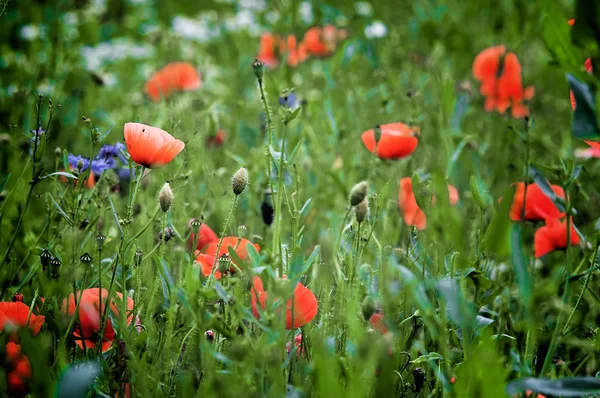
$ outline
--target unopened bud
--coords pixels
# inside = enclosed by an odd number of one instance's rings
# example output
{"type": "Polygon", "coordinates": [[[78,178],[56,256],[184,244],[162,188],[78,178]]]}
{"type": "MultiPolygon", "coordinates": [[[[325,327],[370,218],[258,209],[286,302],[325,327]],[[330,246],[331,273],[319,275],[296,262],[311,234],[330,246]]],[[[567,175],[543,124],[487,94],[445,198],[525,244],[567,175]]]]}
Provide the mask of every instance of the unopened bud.
{"type": "Polygon", "coordinates": [[[228,254],[222,254],[218,259],[218,270],[222,273],[229,271],[231,264],[231,259],[228,254]]]}
{"type": "Polygon", "coordinates": [[[55,154],[57,157],[61,157],[62,155],[62,149],[60,147],[56,147],[55,150],[55,154]]]}
{"type": "Polygon", "coordinates": [[[242,167],[233,175],[231,183],[232,183],[232,189],[235,195],[240,195],[246,188],[249,182],[249,174],[247,169],[242,167]]]}
{"type": "Polygon", "coordinates": [[[376,125],[374,129],[374,140],[377,147],[377,143],[378,144],[382,134],[382,131],[380,125],[376,125]]]}
{"type": "Polygon", "coordinates": [[[259,81],[262,81],[264,74],[264,63],[257,59],[255,59],[251,64],[253,70],[256,77],[259,81]]]}
{"type": "Polygon", "coordinates": [[[356,220],[359,224],[363,222],[365,219],[368,213],[369,208],[368,205],[368,198],[366,198],[358,204],[355,208],[355,214],[356,220]]]}
{"type": "Polygon", "coordinates": [[[12,301],[15,302],[23,302],[24,298],[23,294],[16,292],[13,297],[12,301]]]}
{"type": "Polygon", "coordinates": [[[164,240],[165,244],[167,242],[173,237],[174,233],[173,229],[170,227],[168,227],[164,229],[164,231],[159,233],[159,240],[164,240]]]}
{"type": "Polygon", "coordinates": [[[211,330],[207,330],[205,333],[207,340],[212,343],[214,341],[215,335],[213,331],[211,330]]]}
{"type": "Polygon", "coordinates": [[[161,210],[166,213],[170,208],[173,202],[174,196],[169,183],[167,183],[169,182],[165,183],[160,191],[159,196],[159,202],[161,210]]]}
{"type": "Polygon", "coordinates": [[[50,271],[52,278],[56,279],[57,278],[58,278],[61,265],[61,261],[57,258],[53,258],[50,262],[50,271]]]}
{"type": "Polygon", "coordinates": [[[81,172],[81,168],[82,169],[84,164],[82,159],[79,159],[76,164],[76,167],[77,171],[81,172]]]}
{"type": "Polygon", "coordinates": [[[376,301],[374,297],[370,295],[369,295],[367,296],[366,296],[361,305],[361,309],[363,316],[366,321],[369,321],[373,314],[375,314],[377,307],[376,301]]]}
{"type": "Polygon", "coordinates": [[[85,264],[87,264],[91,263],[93,259],[92,258],[90,254],[86,252],[80,257],[80,261],[85,264]]]}
{"type": "Polygon", "coordinates": [[[351,206],[356,206],[365,199],[368,189],[368,185],[367,181],[363,181],[355,185],[354,185],[350,192],[349,198],[351,206]]]}
{"type": "Polygon", "coordinates": [[[96,236],[96,240],[98,247],[99,250],[103,250],[102,249],[106,240],[106,235],[105,237],[102,233],[98,233],[96,236]]]}
{"type": "Polygon", "coordinates": [[[247,231],[247,227],[244,225],[242,225],[238,227],[238,238],[244,238],[246,235],[247,231]]]}

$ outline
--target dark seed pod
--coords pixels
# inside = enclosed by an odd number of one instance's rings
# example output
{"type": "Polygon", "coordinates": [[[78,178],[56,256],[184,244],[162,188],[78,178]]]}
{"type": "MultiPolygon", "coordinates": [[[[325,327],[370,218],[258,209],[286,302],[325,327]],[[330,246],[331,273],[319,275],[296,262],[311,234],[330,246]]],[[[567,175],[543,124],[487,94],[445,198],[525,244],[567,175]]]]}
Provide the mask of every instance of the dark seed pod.
{"type": "Polygon", "coordinates": [[[264,224],[269,226],[273,223],[274,219],[274,210],[272,200],[272,194],[271,189],[267,188],[264,193],[264,197],[263,201],[261,205],[261,212],[264,224]]]}
{"type": "Polygon", "coordinates": [[[52,258],[52,256],[50,252],[46,249],[40,254],[40,259],[43,271],[44,270],[45,271],[48,266],[49,265],[52,258]]]}
{"type": "Polygon", "coordinates": [[[92,258],[90,254],[86,252],[80,257],[80,261],[85,264],[87,264],[91,263],[93,259],[92,258]]]}
{"type": "Polygon", "coordinates": [[[58,278],[61,265],[61,261],[57,258],[53,258],[50,262],[50,272],[53,279],[54,279],[58,278]]]}
{"type": "Polygon", "coordinates": [[[86,228],[89,224],[89,220],[88,219],[84,219],[80,224],[79,228],[82,230],[86,228]]]}

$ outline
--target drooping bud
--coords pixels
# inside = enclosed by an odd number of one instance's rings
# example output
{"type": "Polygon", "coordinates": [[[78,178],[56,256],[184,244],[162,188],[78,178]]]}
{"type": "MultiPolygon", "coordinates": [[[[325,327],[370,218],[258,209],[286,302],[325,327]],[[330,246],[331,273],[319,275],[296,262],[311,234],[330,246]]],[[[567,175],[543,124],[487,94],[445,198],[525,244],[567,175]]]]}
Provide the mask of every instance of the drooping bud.
{"type": "Polygon", "coordinates": [[[359,224],[363,222],[367,216],[369,208],[368,205],[368,198],[365,197],[364,200],[359,203],[355,208],[355,214],[356,220],[359,224]]]}
{"type": "Polygon", "coordinates": [[[238,227],[238,238],[240,238],[240,239],[245,237],[247,232],[247,227],[244,225],[242,225],[238,227]]]}
{"type": "Polygon", "coordinates": [[[40,261],[42,266],[42,270],[45,271],[49,264],[53,256],[52,255],[47,249],[44,249],[40,255],[40,261]]]}
{"type": "Polygon", "coordinates": [[[376,312],[377,306],[376,301],[374,297],[370,295],[367,295],[363,301],[361,305],[361,309],[363,316],[366,321],[369,321],[372,315],[376,312]]]}
{"type": "Polygon", "coordinates": [[[246,188],[249,182],[249,174],[246,168],[242,167],[233,175],[231,183],[232,183],[232,189],[235,195],[240,195],[246,188]]]}
{"type": "Polygon", "coordinates": [[[173,202],[174,198],[174,196],[169,183],[165,183],[160,191],[159,196],[159,202],[161,210],[166,213],[170,208],[173,202]]]}
{"type": "Polygon", "coordinates": [[[257,59],[255,59],[251,64],[253,70],[256,77],[259,81],[262,81],[264,74],[264,63],[257,59]]]}
{"type": "Polygon", "coordinates": [[[264,193],[264,197],[261,206],[261,212],[264,224],[269,226],[273,223],[274,219],[274,209],[272,201],[272,193],[270,189],[271,188],[267,188],[264,193]]]}
{"type": "Polygon", "coordinates": [[[61,261],[57,258],[53,258],[50,262],[50,270],[51,276],[53,279],[57,279],[58,278],[61,265],[61,261]]]}
{"type": "Polygon", "coordinates": [[[363,181],[355,185],[354,185],[350,192],[349,198],[351,206],[356,206],[365,199],[368,189],[368,181],[363,181]]]}
{"type": "Polygon", "coordinates": [[[85,264],[90,264],[93,260],[90,254],[86,252],[80,257],[80,261],[85,264]]]}
{"type": "Polygon", "coordinates": [[[218,259],[218,270],[222,273],[224,273],[230,270],[231,263],[231,259],[229,255],[227,254],[222,254],[218,259]]]}
{"type": "Polygon", "coordinates": [[[105,237],[102,233],[98,233],[96,236],[96,240],[98,247],[99,250],[103,250],[102,249],[106,240],[106,235],[105,237]]]}

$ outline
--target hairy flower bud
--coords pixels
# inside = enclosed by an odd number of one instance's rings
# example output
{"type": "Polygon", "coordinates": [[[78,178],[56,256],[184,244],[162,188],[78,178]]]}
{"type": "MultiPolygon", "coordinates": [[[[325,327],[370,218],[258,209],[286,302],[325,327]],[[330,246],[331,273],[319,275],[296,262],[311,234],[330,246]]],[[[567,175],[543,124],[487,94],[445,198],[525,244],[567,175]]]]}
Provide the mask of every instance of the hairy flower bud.
{"type": "Polygon", "coordinates": [[[170,208],[173,202],[174,198],[174,196],[169,183],[165,183],[160,191],[159,196],[159,204],[162,211],[166,213],[170,208]]]}
{"type": "Polygon", "coordinates": [[[364,200],[367,194],[368,189],[368,185],[367,181],[363,181],[353,186],[350,192],[349,199],[351,206],[356,206],[364,200]]]}
{"type": "Polygon", "coordinates": [[[355,210],[355,214],[356,220],[359,224],[363,222],[367,216],[369,208],[368,205],[368,198],[365,197],[363,201],[362,201],[356,206],[355,210]]]}
{"type": "Polygon", "coordinates": [[[242,167],[233,175],[231,183],[232,185],[232,189],[235,195],[240,195],[246,188],[249,182],[249,174],[247,169],[242,167]]]}

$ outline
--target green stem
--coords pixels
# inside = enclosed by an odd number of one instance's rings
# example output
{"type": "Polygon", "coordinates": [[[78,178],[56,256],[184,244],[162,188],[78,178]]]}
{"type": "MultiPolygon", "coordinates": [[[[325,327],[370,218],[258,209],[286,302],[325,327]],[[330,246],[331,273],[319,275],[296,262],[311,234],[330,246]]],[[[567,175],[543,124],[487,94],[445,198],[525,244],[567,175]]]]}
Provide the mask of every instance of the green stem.
{"type": "Polygon", "coordinates": [[[279,271],[280,271],[279,276],[283,276],[283,261],[280,242],[282,211],[281,212],[283,195],[283,182],[285,162],[284,163],[286,138],[287,132],[287,123],[284,123],[282,146],[280,155],[278,173],[277,196],[275,211],[275,229],[273,239],[273,254],[278,253],[280,258],[279,271]]]}
{"type": "Polygon", "coordinates": [[[131,193],[130,201],[128,205],[127,216],[127,217],[130,221],[133,217],[133,210],[135,202],[136,197],[138,192],[141,181],[143,179],[145,171],[145,167],[141,166],[139,170],[139,173],[136,179],[135,187],[131,193]]]}
{"type": "Polygon", "coordinates": [[[215,273],[217,269],[217,266],[219,255],[224,238],[227,231],[235,210],[237,204],[238,196],[239,195],[235,195],[232,204],[228,217],[224,225],[224,227],[220,237],[219,243],[218,243],[216,252],[211,273],[207,279],[205,287],[209,287],[210,285],[211,278],[215,273]]]}
{"type": "MultiPolygon", "coordinates": [[[[583,288],[563,328],[562,333],[563,337],[567,333],[569,325],[577,309],[583,298],[584,293],[586,291],[592,275],[592,272],[589,272],[586,277],[583,288]]],[[[596,260],[598,249],[598,245],[594,251],[590,265],[591,269],[594,265],[596,260]]]]}
{"type": "Polygon", "coordinates": [[[164,247],[166,243],[166,231],[167,217],[167,213],[163,211],[163,215],[161,229],[161,237],[159,245],[159,250],[158,255],[159,259],[162,259],[164,252],[164,247]]]}
{"type": "Polygon", "coordinates": [[[22,225],[24,216],[27,212],[31,199],[35,185],[33,182],[30,186],[28,194],[25,203],[24,208],[21,210],[17,224],[17,225],[13,233],[13,236],[4,255],[3,262],[3,266],[8,263],[9,258],[10,254],[19,235],[20,230],[22,225]]]}

